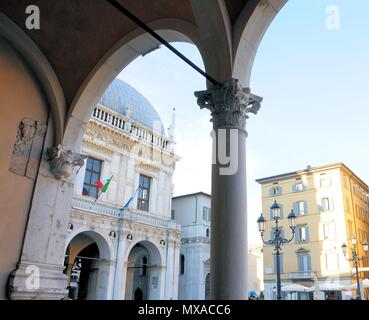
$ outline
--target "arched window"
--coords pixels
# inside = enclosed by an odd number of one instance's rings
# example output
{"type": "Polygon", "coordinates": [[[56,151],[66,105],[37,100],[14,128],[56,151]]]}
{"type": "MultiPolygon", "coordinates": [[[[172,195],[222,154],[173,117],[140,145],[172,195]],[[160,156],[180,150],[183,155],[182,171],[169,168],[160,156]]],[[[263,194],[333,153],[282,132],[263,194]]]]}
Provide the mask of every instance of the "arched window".
{"type": "Polygon", "coordinates": [[[205,300],[209,300],[210,298],[210,274],[209,272],[206,276],[205,281],[205,300]]]}
{"type": "Polygon", "coordinates": [[[185,256],[182,254],[180,257],[180,274],[183,275],[185,271],[185,256]]]}
{"type": "Polygon", "coordinates": [[[144,256],[142,259],[142,276],[146,276],[147,272],[147,257],[144,256]]]}

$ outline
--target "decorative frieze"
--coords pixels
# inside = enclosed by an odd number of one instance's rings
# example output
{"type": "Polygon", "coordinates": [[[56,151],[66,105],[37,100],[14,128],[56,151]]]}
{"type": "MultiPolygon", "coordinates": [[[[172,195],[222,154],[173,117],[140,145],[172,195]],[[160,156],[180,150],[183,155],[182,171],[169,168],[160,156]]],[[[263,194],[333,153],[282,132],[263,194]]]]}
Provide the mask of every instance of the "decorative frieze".
{"type": "Polygon", "coordinates": [[[138,167],[143,169],[146,170],[157,172],[159,172],[161,168],[160,166],[154,163],[150,163],[142,161],[140,161],[138,165],[138,167]]]}
{"type": "Polygon", "coordinates": [[[195,244],[197,243],[210,244],[210,240],[209,238],[201,237],[195,237],[191,238],[184,238],[181,240],[182,244],[195,244]]]}
{"type": "Polygon", "coordinates": [[[114,206],[110,206],[106,204],[102,204],[91,200],[80,197],[74,197],[72,201],[72,208],[90,213],[114,218],[123,219],[125,223],[130,224],[130,228],[132,228],[136,225],[138,229],[137,230],[141,232],[142,226],[148,225],[166,229],[170,228],[177,231],[180,235],[180,226],[170,220],[164,219],[157,217],[145,214],[138,211],[131,210],[119,208],[114,206]]]}

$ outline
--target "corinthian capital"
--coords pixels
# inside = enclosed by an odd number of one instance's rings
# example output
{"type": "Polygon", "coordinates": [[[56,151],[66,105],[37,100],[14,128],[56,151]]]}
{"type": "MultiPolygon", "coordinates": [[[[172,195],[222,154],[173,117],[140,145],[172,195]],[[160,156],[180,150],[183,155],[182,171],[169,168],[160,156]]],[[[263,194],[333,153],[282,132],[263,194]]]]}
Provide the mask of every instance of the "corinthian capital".
{"type": "Polygon", "coordinates": [[[49,159],[50,163],[50,170],[57,179],[66,179],[73,173],[74,167],[82,167],[84,164],[84,160],[88,157],[73,152],[70,150],[65,150],[59,145],[58,147],[50,148],[48,150],[49,159]]]}
{"type": "Polygon", "coordinates": [[[208,90],[195,92],[195,96],[198,98],[197,102],[201,109],[206,108],[211,110],[212,120],[214,128],[225,127],[231,127],[245,129],[246,125],[246,120],[249,118],[248,113],[258,114],[257,113],[261,106],[262,97],[257,96],[251,93],[249,88],[242,88],[236,79],[232,79],[220,86],[214,86],[208,90]]]}

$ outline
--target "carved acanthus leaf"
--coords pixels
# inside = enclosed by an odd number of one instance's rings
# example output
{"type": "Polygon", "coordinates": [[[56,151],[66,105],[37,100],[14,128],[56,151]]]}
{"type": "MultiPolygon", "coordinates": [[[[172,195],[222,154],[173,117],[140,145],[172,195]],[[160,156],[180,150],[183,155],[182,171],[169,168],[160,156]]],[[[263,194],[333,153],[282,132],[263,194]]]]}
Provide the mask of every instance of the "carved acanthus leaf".
{"type": "Polygon", "coordinates": [[[214,128],[227,127],[233,127],[243,129],[245,129],[247,119],[249,118],[247,114],[251,113],[255,114],[260,110],[262,98],[251,93],[249,88],[242,88],[237,79],[232,79],[220,86],[215,85],[209,90],[195,92],[195,96],[198,98],[197,102],[201,109],[206,108],[210,110],[211,112],[214,128]]]}

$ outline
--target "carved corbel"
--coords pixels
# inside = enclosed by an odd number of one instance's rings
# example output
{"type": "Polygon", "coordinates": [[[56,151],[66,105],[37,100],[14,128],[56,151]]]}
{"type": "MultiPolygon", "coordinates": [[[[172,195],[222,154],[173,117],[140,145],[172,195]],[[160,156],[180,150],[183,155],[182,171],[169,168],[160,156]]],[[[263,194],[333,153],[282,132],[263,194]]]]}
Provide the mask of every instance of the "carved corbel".
{"type": "Polygon", "coordinates": [[[81,168],[84,164],[84,160],[88,157],[80,154],[75,153],[70,150],[64,150],[60,144],[58,147],[49,148],[48,153],[51,173],[55,176],[56,179],[60,180],[69,178],[72,174],[75,167],[81,168]]]}

